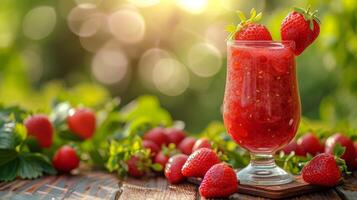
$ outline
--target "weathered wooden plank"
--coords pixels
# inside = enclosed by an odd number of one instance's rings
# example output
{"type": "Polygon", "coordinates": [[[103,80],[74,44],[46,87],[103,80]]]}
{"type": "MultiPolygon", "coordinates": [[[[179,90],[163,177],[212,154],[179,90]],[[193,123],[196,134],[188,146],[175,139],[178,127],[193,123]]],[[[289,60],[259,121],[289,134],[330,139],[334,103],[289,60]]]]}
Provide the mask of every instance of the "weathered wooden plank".
{"type": "Polygon", "coordinates": [[[18,180],[8,183],[0,183],[0,195],[1,199],[35,200],[40,199],[91,199],[116,199],[116,195],[119,189],[117,177],[114,175],[96,171],[74,176],[66,175],[54,176],[50,176],[32,180],[18,180]]]}
{"type": "Polygon", "coordinates": [[[357,198],[357,172],[354,172],[352,176],[344,180],[344,184],[340,186],[336,187],[336,191],[343,199],[352,200],[356,200],[357,198]]]}
{"type": "Polygon", "coordinates": [[[147,180],[130,178],[122,182],[121,183],[121,187],[122,191],[119,197],[119,200],[141,200],[145,199],[160,200],[168,199],[173,200],[195,200],[197,197],[197,187],[194,185],[189,183],[185,183],[174,185],[168,184],[165,178],[161,177],[155,177],[157,178],[145,179],[147,180]]]}

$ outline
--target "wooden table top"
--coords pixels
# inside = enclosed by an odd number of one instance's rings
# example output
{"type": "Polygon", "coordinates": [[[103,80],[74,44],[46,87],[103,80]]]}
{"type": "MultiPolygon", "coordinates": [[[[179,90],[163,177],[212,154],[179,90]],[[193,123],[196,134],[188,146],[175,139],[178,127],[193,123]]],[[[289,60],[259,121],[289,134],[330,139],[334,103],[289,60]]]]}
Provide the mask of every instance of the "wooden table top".
{"type": "MultiPolygon", "coordinates": [[[[33,180],[18,180],[8,183],[0,182],[0,199],[32,200],[43,199],[55,200],[60,199],[69,199],[73,200],[82,199],[98,199],[141,200],[145,199],[150,200],[203,200],[204,198],[199,195],[197,186],[189,183],[184,183],[176,185],[172,185],[168,184],[165,178],[161,177],[146,179],[138,179],[130,178],[124,181],[119,181],[117,177],[113,174],[98,171],[94,171],[79,175],[73,176],[66,175],[54,176],[49,176],[33,180]]],[[[357,173],[354,173],[354,177],[348,178],[343,185],[325,191],[298,196],[290,199],[297,200],[357,200],[357,173]]],[[[245,200],[249,199],[254,200],[264,200],[267,198],[263,198],[240,194],[233,194],[230,199],[236,199],[245,200]]]]}

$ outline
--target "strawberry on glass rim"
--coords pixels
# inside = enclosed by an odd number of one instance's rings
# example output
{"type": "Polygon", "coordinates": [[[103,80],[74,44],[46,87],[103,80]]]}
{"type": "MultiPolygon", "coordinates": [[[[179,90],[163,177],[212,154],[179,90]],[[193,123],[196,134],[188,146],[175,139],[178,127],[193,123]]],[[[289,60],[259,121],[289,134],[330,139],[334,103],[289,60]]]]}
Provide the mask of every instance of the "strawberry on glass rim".
{"type": "Polygon", "coordinates": [[[313,11],[312,12],[309,6],[306,10],[299,8],[294,8],[294,11],[288,14],[282,22],[280,31],[282,40],[291,40],[295,42],[295,55],[299,55],[318,37],[320,30],[319,24],[321,23],[317,16],[317,10],[313,11]]]}
{"type": "Polygon", "coordinates": [[[232,24],[227,26],[225,30],[229,32],[228,40],[272,40],[271,34],[265,26],[257,23],[262,17],[262,13],[261,12],[257,14],[255,9],[253,8],[252,8],[250,13],[250,17],[248,20],[242,11],[237,11],[237,13],[241,21],[238,25],[234,25],[232,24]]]}

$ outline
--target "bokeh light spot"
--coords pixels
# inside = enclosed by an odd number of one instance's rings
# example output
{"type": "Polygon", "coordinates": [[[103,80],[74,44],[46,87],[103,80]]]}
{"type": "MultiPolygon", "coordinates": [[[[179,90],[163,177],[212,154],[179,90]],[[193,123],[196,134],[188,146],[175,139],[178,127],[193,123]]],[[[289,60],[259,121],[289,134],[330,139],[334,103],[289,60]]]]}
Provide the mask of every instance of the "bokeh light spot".
{"type": "Polygon", "coordinates": [[[89,37],[93,35],[99,31],[103,24],[106,20],[106,15],[102,13],[101,13],[94,7],[85,7],[75,6],[71,11],[68,16],[68,24],[71,31],[76,34],[82,37],[89,37]]]}
{"type": "Polygon", "coordinates": [[[140,79],[143,81],[144,85],[145,86],[150,88],[153,84],[153,71],[155,66],[161,59],[170,57],[170,53],[162,49],[158,48],[153,48],[146,50],[141,57],[138,66],[138,70],[140,79]]]}
{"type": "Polygon", "coordinates": [[[208,3],[207,0],[176,0],[177,5],[181,7],[183,9],[191,13],[196,14],[202,13],[206,8],[208,3]]]}
{"type": "Polygon", "coordinates": [[[210,77],[214,75],[220,70],[222,63],[222,56],[218,49],[212,45],[207,43],[199,43],[192,46],[188,53],[187,59],[188,61],[188,66],[192,72],[201,77],[210,77]]]}
{"type": "Polygon", "coordinates": [[[109,18],[109,28],[112,34],[120,41],[126,43],[135,43],[139,42],[143,39],[145,32],[145,23],[144,19],[140,14],[135,11],[127,9],[122,9],[112,14],[109,18]]]}
{"type": "Polygon", "coordinates": [[[55,9],[49,6],[39,6],[29,11],[24,18],[23,23],[23,29],[24,35],[31,39],[38,40],[42,39],[46,37],[53,31],[56,24],[56,14],[55,9]]]}
{"type": "Polygon", "coordinates": [[[176,96],[180,95],[188,88],[189,84],[189,76],[187,71],[184,65],[178,61],[174,59],[170,58],[162,58],[155,66],[153,72],[153,78],[155,85],[159,91],[166,95],[171,96],[176,96]]]}
{"type": "Polygon", "coordinates": [[[147,7],[152,6],[159,3],[161,1],[159,0],[128,0],[128,2],[129,2],[136,6],[143,7],[147,7]]]}
{"type": "Polygon", "coordinates": [[[128,68],[128,60],[126,56],[120,49],[114,48],[104,48],[100,50],[95,54],[95,55],[92,62],[92,72],[95,78],[100,82],[109,85],[115,84],[119,82],[124,79],[126,74],[127,74],[128,68]]]}
{"type": "Polygon", "coordinates": [[[103,0],[75,0],[76,4],[81,7],[86,8],[93,8],[98,6],[102,1],[103,0]]]}

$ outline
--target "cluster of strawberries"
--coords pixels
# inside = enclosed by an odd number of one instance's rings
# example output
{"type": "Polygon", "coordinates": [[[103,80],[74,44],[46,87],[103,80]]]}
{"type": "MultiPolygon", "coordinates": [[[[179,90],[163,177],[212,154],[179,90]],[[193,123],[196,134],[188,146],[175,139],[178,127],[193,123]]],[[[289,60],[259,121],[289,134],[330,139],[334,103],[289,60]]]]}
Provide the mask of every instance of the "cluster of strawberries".
{"type": "Polygon", "coordinates": [[[347,171],[345,165],[346,163],[349,170],[357,170],[357,140],[353,143],[350,138],[340,133],[336,133],[324,140],[320,141],[316,135],[312,133],[306,133],[296,141],[293,141],[282,149],[286,155],[292,152],[296,155],[304,157],[308,155],[315,156],[303,169],[301,173],[304,180],[309,183],[326,186],[332,186],[337,184],[341,179],[343,171],[347,171]]]}
{"type": "MultiPolygon", "coordinates": [[[[60,124],[67,130],[69,134],[72,134],[82,140],[88,139],[92,137],[95,131],[96,127],[96,117],[93,111],[85,108],[78,108],[69,110],[68,114],[65,119],[64,124],[60,124]]],[[[45,115],[41,114],[35,114],[25,119],[24,124],[27,130],[28,135],[42,148],[51,148],[53,144],[54,139],[54,135],[55,129],[49,118],[45,115]]],[[[53,157],[52,162],[57,171],[64,172],[69,172],[79,166],[80,159],[75,150],[71,146],[67,145],[64,145],[57,149],[57,150],[53,157]]]]}
{"type": "MultiPolygon", "coordinates": [[[[219,157],[212,148],[211,142],[206,138],[197,139],[187,136],[184,131],[174,128],[165,128],[159,127],[151,130],[144,134],[142,143],[144,147],[150,149],[153,161],[163,166],[165,176],[170,183],[175,184],[183,182],[187,177],[203,178],[202,182],[199,189],[201,195],[205,197],[217,197],[228,196],[238,190],[238,182],[234,170],[227,164],[221,162],[219,157]],[[170,150],[165,146],[170,146],[170,144],[175,144],[177,146],[177,150],[170,150]]],[[[132,156],[128,163],[128,172],[131,176],[138,177],[143,176],[145,172],[140,166],[140,161],[136,156],[132,156]]]]}

